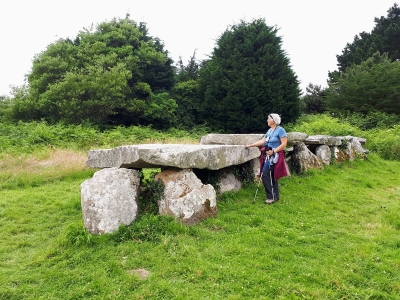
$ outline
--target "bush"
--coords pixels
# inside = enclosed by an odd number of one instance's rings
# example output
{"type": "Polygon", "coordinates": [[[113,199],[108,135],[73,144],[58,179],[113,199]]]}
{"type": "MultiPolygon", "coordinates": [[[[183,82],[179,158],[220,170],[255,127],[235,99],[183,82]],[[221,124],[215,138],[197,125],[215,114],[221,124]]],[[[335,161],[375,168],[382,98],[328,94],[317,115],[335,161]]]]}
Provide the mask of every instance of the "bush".
{"type": "Polygon", "coordinates": [[[393,114],[388,114],[383,112],[377,111],[372,111],[367,114],[357,113],[358,112],[350,113],[335,114],[334,117],[340,120],[344,120],[350,124],[359,128],[362,130],[367,130],[375,128],[388,128],[400,122],[400,116],[393,114]]]}
{"type": "Polygon", "coordinates": [[[357,136],[363,136],[362,130],[350,124],[344,120],[340,120],[331,116],[328,114],[321,114],[317,115],[302,115],[296,123],[297,124],[288,124],[288,126],[284,126],[287,132],[293,131],[296,132],[301,132],[305,133],[309,135],[321,135],[344,136],[350,135],[357,136]]]}
{"type": "Polygon", "coordinates": [[[140,206],[141,204],[140,211],[141,213],[156,214],[158,213],[158,201],[162,199],[164,195],[164,185],[162,181],[160,180],[154,181],[154,175],[153,177],[153,181],[149,182],[146,187],[146,189],[141,193],[140,198],[140,206]]]}
{"type": "Polygon", "coordinates": [[[44,147],[54,147],[81,151],[96,148],[110,148],[126,144],[151,143],[169,143],[183,140],[186,142],[197,142],[203,133],[201,128],[196,132],[191,132],[175,129],[165,132],[155,130],[149,126],[145,127],[141,126],[133,126],[127,127],[121,126],[109,128],[103,131],[96,126],[90,124],[76,125],[66,125],[61,123],[50,125],[45,122],[30,122],[26,123],[21,121],[16,124],[8,123],[0,123],[0,153],[16,154],[31,153],[44,147]]]}
{"type": "Polygon", "coordinates": [[[389,160],[400,160],[400,124],[384,129],[373,129],[365,132],[364,136],[367,140],[366,148],[371,151],[378,153],[382,158],[389,160]]]}

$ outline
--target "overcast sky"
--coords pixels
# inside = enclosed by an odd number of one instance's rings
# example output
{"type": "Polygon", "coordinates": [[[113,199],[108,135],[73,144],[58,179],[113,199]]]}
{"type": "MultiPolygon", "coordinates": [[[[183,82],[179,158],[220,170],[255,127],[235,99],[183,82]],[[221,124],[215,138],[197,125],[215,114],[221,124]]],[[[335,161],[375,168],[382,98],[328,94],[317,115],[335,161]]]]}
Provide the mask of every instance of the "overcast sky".
{"type": "Polygon", "coordinates": [[[74,38],[85,27],[115,18],[124,18],[128,12],[135,22],[146,22],[150,35],[161,39],[173,60],[177,61],[181,55],[185,65],[196,48],[198,59],[203,59],[210,55],[217,39],[230,25],[238,23],[242,20],[249,22],[256,18],[265,18],[266,25],[279,27],[278,35],[283,37],[282,48],[286,51],[294,71],[301,82],[300,86],[302,90],[310,83],[326,86],[327,73],[337,69],[336,55],[341,53],[347,43],[352,43],[355,35],[363,31],[372,32],[375,17],[387,16],[387,10],[396,2],[392,0],[329,0],[288,0],[284,1],[270,0],[205,0],[201,1],[179,0],[71,0],[67,1],[51,0],[0,0],[0,29],[1,35],[0,58],[0,95],[10,95],[10,85],[20,86],[24,84],[25,76],[30,72],[34,55],[44,51],[49,44],[60,38],[74,38]]]}

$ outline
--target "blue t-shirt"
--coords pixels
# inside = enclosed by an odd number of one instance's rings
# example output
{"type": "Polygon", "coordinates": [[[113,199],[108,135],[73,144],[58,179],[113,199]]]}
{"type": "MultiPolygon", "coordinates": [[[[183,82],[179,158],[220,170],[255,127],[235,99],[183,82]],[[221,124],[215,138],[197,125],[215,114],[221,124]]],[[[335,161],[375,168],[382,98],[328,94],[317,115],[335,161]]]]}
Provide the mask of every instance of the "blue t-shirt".
{"type": "Polygon", "coordinates": [[[266,140],[264,144],[264,146],[273,148],[274,149],[279,147],[281,143],[280,139],[287,136],[285,129],[279,126],[277,126],[274,130],[270,129],[267,132],[264,137],[266,138],[266,140]]]}

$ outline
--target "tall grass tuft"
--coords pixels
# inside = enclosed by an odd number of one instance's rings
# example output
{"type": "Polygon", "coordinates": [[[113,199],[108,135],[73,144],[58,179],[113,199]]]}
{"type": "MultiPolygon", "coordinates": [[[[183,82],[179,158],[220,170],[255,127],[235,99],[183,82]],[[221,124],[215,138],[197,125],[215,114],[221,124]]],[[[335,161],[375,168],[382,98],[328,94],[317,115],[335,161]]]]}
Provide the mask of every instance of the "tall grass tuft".
{"type": "Polygon", "coordinates": [[[68,224],[60,235],[58,239],[60,245],[65,246],[71,246],[75,247],[84,246],[89,246],[93,244],[93,242],[92,235],[88,233],[88,232],[84,227],[81,221],[76,223],[74,223],[68,224]]]}

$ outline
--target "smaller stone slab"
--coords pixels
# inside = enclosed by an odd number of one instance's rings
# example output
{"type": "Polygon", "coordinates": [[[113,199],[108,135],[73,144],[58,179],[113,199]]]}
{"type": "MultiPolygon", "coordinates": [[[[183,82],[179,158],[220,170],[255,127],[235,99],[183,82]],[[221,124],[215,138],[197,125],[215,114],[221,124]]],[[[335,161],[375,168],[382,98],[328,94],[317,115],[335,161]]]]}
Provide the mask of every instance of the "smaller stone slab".
{"type": "MultiPolygon", "coordinates": [[[[245,145],[252,144],[262,139],[265,134],[209,134],[202,137],[200,143],[204,145],[245,145]]],[[[307,139],[308,135],[304,133],[298,132],[288,132],[287,135],[287,145],[292,146],[304,141],[307,139]]]]}
{"type": "Polygon", "coordinates": [[[312,135],[314,136],[310,136],[303,142],[307,145],[321,145],[334,146],[338,146],[342,144],[342,138],[325,135],[312,135]]]}
{"type": "Polygon", "coordinates": [[[239,165],[260,156],[260,150],[255,147],[247,149],[242,145],[199,145],[177,144],[141,144],[136,145],[121,146],[112,149],[94,150],[89,150],[88,155],[87,166],[93,168],[111,168],[111,167],[132,169],[149,168],[174,167],[182,169],[189,169],[193,168],[202,169],[217,170],[234,165],[239,165]]]}
{"type": "Polygon", "coordinates": [[[258,141],[264,137],[264,134],[209,134],[207,135],[202,137],[200,143],[200,144],[205,145],[246,145],[254,143],[258,141]]]}
{"type": "Polygon", "coordinates": [[[296,145],[299,143],[304,142],[308,137],[308,135],[304,133],[300,132],[288,132],[287,135],[287,146],[291,146],[296,145]]]}

